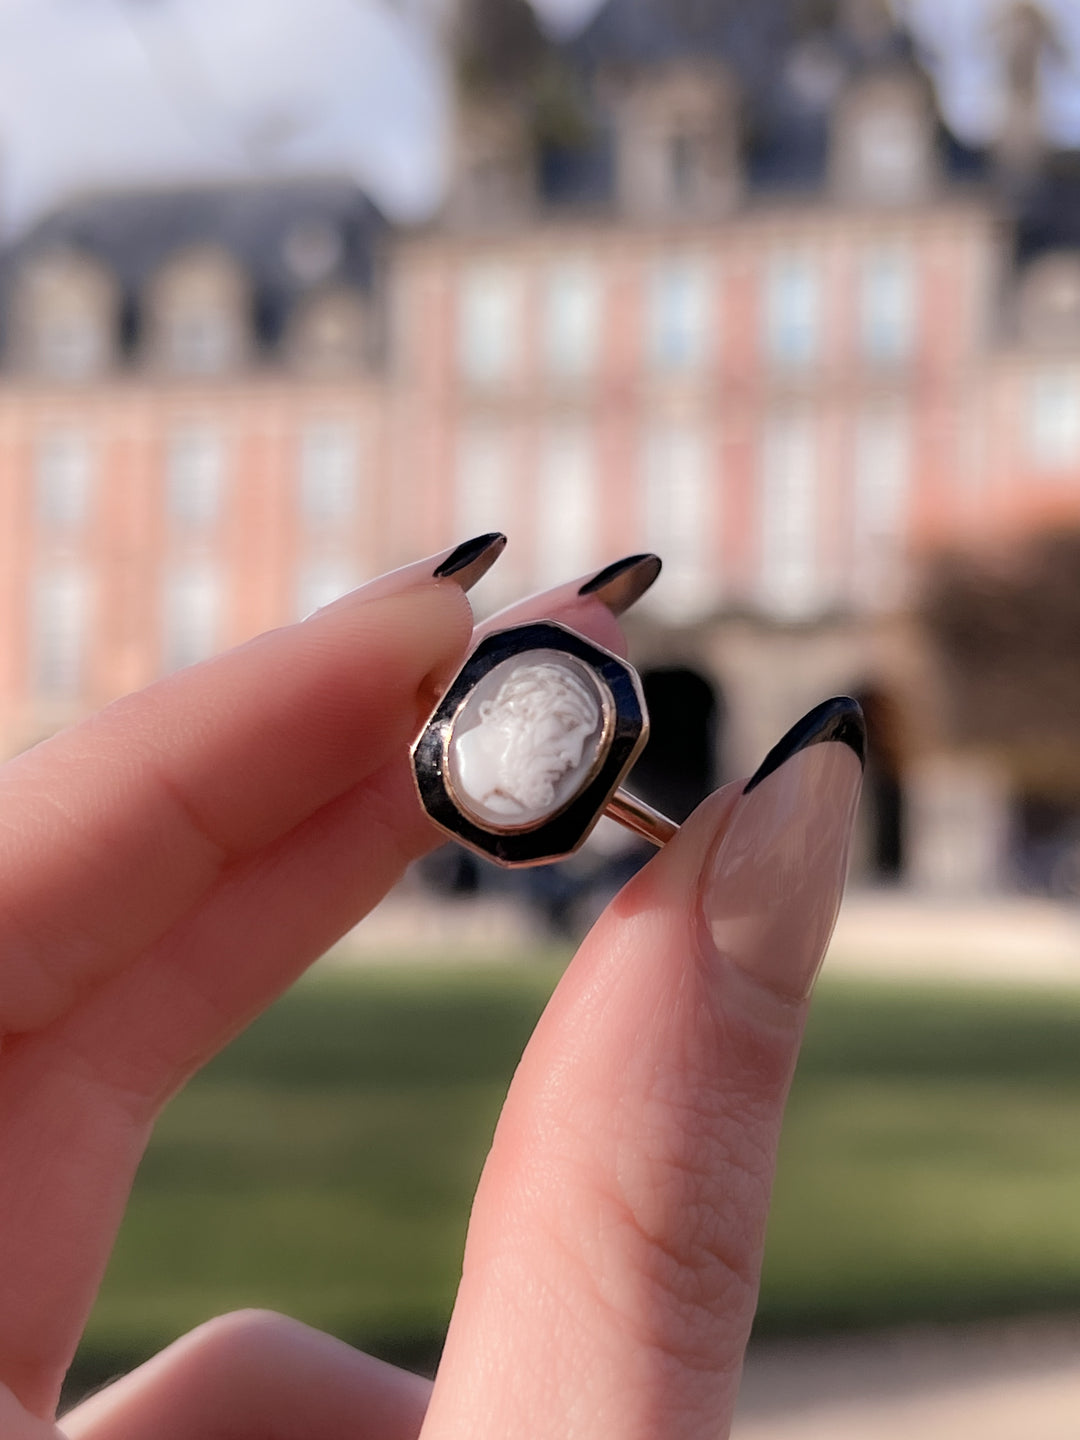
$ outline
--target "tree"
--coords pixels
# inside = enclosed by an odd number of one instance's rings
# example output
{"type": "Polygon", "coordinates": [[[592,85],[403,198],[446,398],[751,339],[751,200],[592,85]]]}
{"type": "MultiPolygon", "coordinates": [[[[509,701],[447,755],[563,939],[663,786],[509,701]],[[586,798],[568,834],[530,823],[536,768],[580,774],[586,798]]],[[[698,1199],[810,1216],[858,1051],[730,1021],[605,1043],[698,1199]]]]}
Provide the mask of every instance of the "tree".
{"type": "Polygon", "coordinates": [[[1026,794],[1075,802],[1080,800],[1080,531],[1058,531],[1037,536],[994,556],[944,555],[931,565],[920,609],[929,638],[941,661],[951,739],[957,743],[993,751],[1005,764],[1018,788],[1026,794]]]}

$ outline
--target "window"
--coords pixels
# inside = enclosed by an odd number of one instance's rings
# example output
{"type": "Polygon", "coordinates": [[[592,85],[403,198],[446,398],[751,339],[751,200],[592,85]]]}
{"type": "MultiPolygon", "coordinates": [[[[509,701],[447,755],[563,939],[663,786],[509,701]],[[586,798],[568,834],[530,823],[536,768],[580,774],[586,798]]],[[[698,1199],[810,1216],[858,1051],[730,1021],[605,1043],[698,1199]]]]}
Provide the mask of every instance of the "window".
{"type": "Polygon", "coordinates": [[[92,474],[92,458],[88,438],[82,431],[66,427],[48,431],[39,437],[36,456],[36,482],[37,512],[40,521],[49,526],[71,528],[81,525],[88,515],[92,474]]]}
{"type": "Polygon", "coordinates": [[[704,262],[688,257],[664,259],[655,265],[650,276],[648,292],[648,350],[650,366],[658,372],[688,372],[702,368],[707,355],[711,318],[709,309],[710,295],[709,277],[704,262]]]}
{"type": "Polygon", "coordinates": [[[255,316],[249,276],[227,248],[211,244],[178,250],[150,278],[141,301],[145,322],[145,339],[157,364],[174,373],[192,376],[214,376],[240,364],[247,356],[255,316]]]}
{"type": "Polygon", "coordinates": [[[545,354],[548,374],[563,379],[580,379],[590,374],[595,368],[599,341],[600,295],[596,276],[585,261],[568,261],[553,266],[546,276],[544,320],[545,354]]]}
{"type": "Polygon", "coordinates": [[[33,671],[33,686],[36,696],[50,700],[76,699],[81,692],[87,629],[87,589],[84,575],[75,568],[64,567],[47,570],[37,577],[33,594],[31,652],[33,671]]]}
{"type": "Polygon", "coordinates": [[[459,438],[457,459],[455,533],[468,535],[512,529],[509,513],[511,502],[510,455],[505,432],[490,425],[475,425],[464,429],[459,438]]]}
{"type": "Polygon", "coordinates": [[[672,135],[668,143],[668,169],[671,197],[674,202],[688,204],[698,199],[708,172],[708,154],[707,137],[703,134],[680,131],[672,135]]]}
{"type": "Polygon", "coordinates": [[[217,576],[210,567],[203,565],[179,567],[166,577],[163,601],[163,668],[169,672],[200,661],[213,654],[218,644],[220,589],[217,576]]]}
{"type": "Polygon", "coordinates": [[[908,108],[883,104],[866,109],[858,118],[856,136],[857,170],[863,194],[888,202],[904,201],[919,193],[925,179],[925,155],[920,118],[908,108]]]}
{"type": "Polygon", "coordinates": [[[9,357],[16,366],[66,381],[79,381],[103,370],[112,358],[119,318],[119,298],[116,278],[108,269],[74,248],[48,251],[17,266],[9,286],[7,322],[9,357]]]}
{"type": "Polygon", "coordinates": [[[171,317],[169,329],[169,364],[178,374],[199,375],[216,375],[226,369],[233,358],[234,346],[230,317],[222,311],[209,308],[193,308],[189,310],[181,309],[171,317]]]}
{"type": "Polygon", "coordinates": [[[38,338],[38,362],[43,373],[69,380],[82,379],[102,369],[107,359],[108,338],[97,315],[74,310],[46,315],[42,318],[38,338]]]}
{"type": "Polygon", "coordinates": [[[642,505],[643,547],[661,554],[664,562],[664,584],[653,603],[665,607],[673,619],[687,618],[706,609],[719,598],[719,576],[712,539],[713,508],[705,436],[695,425],[666,421],[652,425],[645,437],[642,505]]]}
{"type": "Polygon", "coordinates": [[[347,520],[355,514],[357,499],[357,445],[355,428],[348,423],[328,421],[312,424],[305,428],[301,440],[300,469],[300,504],[303,517],[309,525],[317,526],[347,520]]]}
{"type": "Polygon", "coordinates": [[[859,311],[861,350],[866,359],[876,362],[893,363],[905,360],[911,353],[914,341],[916,296],[912,260],[906,248],[898,245],[882,245],[869,250],[862,256],[859,295],[859,311]]]}
{"type": "Polygon", "coordinates": [[[167,447],[167,505],[170,518],[189,526],[198,527],[210,525],[216,521],[221,510],[224,475],[224,447],[221,435],[212,427],[200,425],[184,425],[169,435],[167,447]]]}
{"type": "Polygon", "coordinates": [[[356,566],[347,559],[336,558],[311,561],[302,567],[297,578],[296,611],[300,618],[304,618],[346,594],[361,582],[356,566]]]}
{"type": "Polygon", "coordinates": [[[858,419],[855,437],[853,476],[853,580],[856,593],[861,600],[889,602],[893,597],[888,593],[906,529],[910,473],[910,428],[907,413],[897,406],[865,411],[858,419]]]}
{"type": "Polygon", "coordinates": [[[1070,367],[1045,369],[1033,375],[1029,381],[1026,412],[1026,440],[1028,457],[1035,468],[1041,470],[1063,469],[1080,464],[1080,375],[1070,367]]]}
{"type": "Polygon", "coordinates": [[[768,609],[794,615],[812,611],[818,599],[818,501],[814,426],[808,413],[794,412],[771,417],[766,425],[761,460],[761,553],[760,592],[763,605],[768,609]]]}
{"type": "Polygon", "coordinates": [[[588,569],[592,562],[594,545],[595,507],[592,436],[583,424],[566,423],[553,426],[544,437],[536,495],[536,550],[537,582],[541,585],[551,585],[588,569]]]}
{"type": "Polygon", "coordinates": [[[766,277],[765,312],[765,349],[770,360],[779,365],[794,368],[810,366],[818,357],[820,346],[820,288],[818,267],[813,257],[805,253],[792,252],[775,255],[769,261],[766,277]]]}
{"type": "Polygon", "coordinates": [[[490,385],[509,379],[519,351],[522,302],[521,277],[509,264],[493,263],[473,264],[464,271],[461,284],[459,322],[459,361],[463,376],[474,385],[490,385]]]}

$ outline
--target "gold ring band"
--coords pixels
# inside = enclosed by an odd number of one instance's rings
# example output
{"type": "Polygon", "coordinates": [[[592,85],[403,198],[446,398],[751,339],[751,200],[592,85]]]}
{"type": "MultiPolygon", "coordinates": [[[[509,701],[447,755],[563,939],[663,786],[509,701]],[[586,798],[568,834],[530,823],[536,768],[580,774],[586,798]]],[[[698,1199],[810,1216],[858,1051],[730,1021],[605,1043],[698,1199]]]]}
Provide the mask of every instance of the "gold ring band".
{"type": "Polygon", "coordinates": [[[604,814],[661,848],[678,833],[679,826],[661,813],[638,798],[620,788],[611,797],[604,809],[604,814]]]}

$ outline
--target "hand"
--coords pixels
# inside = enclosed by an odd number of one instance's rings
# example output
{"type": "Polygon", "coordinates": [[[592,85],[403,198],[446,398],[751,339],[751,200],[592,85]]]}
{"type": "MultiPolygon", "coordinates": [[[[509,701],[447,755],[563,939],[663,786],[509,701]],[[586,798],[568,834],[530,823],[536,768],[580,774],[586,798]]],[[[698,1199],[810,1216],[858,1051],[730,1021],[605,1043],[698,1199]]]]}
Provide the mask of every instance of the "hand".
{"type": "MultiPolygon", "coordinates": [[[[747,794],[731,786],[708,801],[602,916],[549,1004],[511,1088],[473,1211],[462,1285],[434,1395],[427,1384],[276,1315],[247,1314],[211,1321],[67,1416],[59,1429],[74,1440],[239,1440],[291,1437],[454,1440],[506,1437],[691,1437],[725,1433],[753,1308],[777,1133],[809,990],[839,903],[860,769],[850,746],[831,742],[801,749],[747,794]]],[[[52,1414],[156,1114],[181,1084],[390,888],[408,863],[436,840],[413,798],[406,747],[470,642],[471,619],[460,583],[434,577],[437,557],[370,585],[307,620],[167,679],[16,759],[3,770],[0,1035],[0,1434],[7,1440],[55,1438],[52,1414]]],[[[616,612],[633,598],[623,583],[591,591],[577,582],[505,612],[498,625],[548,615],[617,648],[616,612]]]]}

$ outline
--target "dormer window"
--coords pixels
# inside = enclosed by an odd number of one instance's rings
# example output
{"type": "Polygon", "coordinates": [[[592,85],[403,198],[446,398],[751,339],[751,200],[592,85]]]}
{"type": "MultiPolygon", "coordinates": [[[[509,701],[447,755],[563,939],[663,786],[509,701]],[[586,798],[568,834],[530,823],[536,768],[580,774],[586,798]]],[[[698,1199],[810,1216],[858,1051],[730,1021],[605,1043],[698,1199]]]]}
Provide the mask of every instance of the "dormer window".
{"type": "Polygon", "coordinates": [[[673,200],[682,205],[692,205],[701,193],[707,175],[706,162],[707,156],[706,137],[684,131],[674,133],[669,142],[668,153],[669,182],[673,200]]]}
{"type": "Polygon", "coordinates": [[[284,258],[292,274],[305,285],[325,281],[339,268],[344,252],[344,240],[339,226],[317,218],[297,222],[286,233],[283,248],[284,258]]]}
{"type": "Polygon", "coordinates": [[[1023,275],[1018,294],[1018,328],[1021,339],[1029,345],[1043,349],[1066,349],[1074,351],[1080,347],[1080,260],[1075,253],[1062,251],[1044,255],[1030,264],[1023,275]]]}
{"type": "Polygon", "coordinates": [[[244,363],[250,352],[250,306],[247,283],[239,267],[225,252],[210,248],[181,254],[163,268],[154,279],[149,296],[148,343],[154,365],[175,375],[198,377],[219,375],[244,363]]]}
{"type": "Polygon", "coordinates": [[[335,287],[308,295],[298,303],[289,324],[288,348],[294,368],[308,375],[338,374],[361,368],[366,356],[367,332],[367,304],[362,294],[344,287],[335,287]]]}
{"type": "Polygon", "coordinates": [[[15,368],[49,378],[68,381],[86,380],[108,368],[114,357],[118,306],[118,287],[108,272],[89,257],[72,253],[57,253],[32,262],[21,271],[12,301],[10,356],[15,368]]]}
{"type": "Polygon", "coordinates": [[[921,84],[914,76],[898,75],[875,77],[846,94],[835,112],[832,151],[833,184],[848,199],[876,204],[905,204],[925,197],[933,187],[936,169],[931,111],[921,84]]]}
{"type": "Polygon", "coordinates": [[[724,68],[714,63],[687,61],[665,65],[638,76],[612,81],[616,115],[616,181],[620,206],[626,213],[647,216],[681,215],[715,215],[729,209],[738,193],[738,176],[734,89],[724,68]]]}
{"type": "Polygon", "coordinates": [[[449,207],[452,218],[465,224],[506,222],[519,219],[529,211],[535,190],[532,145],[523,110],[511,101],[477,100],[462,106],[459,111],[455,141],[454,176],[449,207]]]}
{"type": "Polygon", "coordinates": [[[215,375],[225,369],[230,355],[230,328],[227,317],[211,306],[199,306],[188,312],[182,312],[173,317],[169,330],[167,356],[169,368],[179,373],[194,375],[215,375]]]}
{"type": "Polygon", "coordinates": [[[892,107],[885,107],[863,115],[860,120],[856,139],[858,168],[866,191],[880,194],[883,199],[909,195],[918,188],[922,157],[917,123],[912,115],[892,107]]]}

